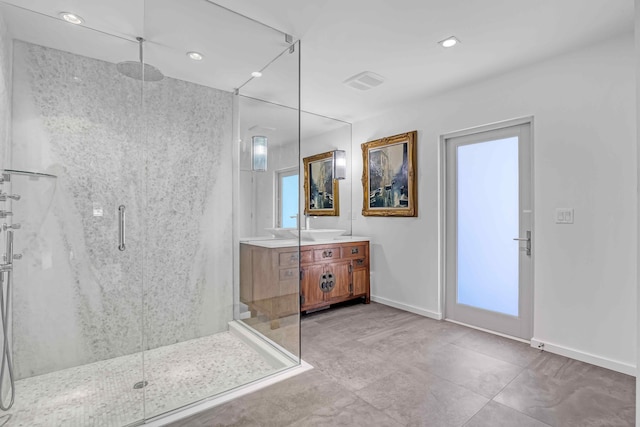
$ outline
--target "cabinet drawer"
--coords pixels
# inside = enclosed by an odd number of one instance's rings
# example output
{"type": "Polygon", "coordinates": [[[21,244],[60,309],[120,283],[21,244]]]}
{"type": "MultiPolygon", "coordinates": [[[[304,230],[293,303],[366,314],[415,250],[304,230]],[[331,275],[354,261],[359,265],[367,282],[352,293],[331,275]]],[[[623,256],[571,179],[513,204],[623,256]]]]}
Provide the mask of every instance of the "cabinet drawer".
{"type": "Polygon", "coordinates": [[[364,245],[359,245],[355,246],[347,246],[343,247],[342,257],[345,258],[361,258],[365,257],[366,251],[366,246],[364,245]]]}
{"type": "Polygon", "coordinates": [[[299,255],[302,258],[301,263],[309,263],[313,261],[311,251],[301,251],[300,254],[297,250],[293,251],[283,252],[279,254],[279,267],[296,266],[298,265],[299,255]]]}
{"type": "Polygon", "coordinates": [[[368,267],[368,263],[366,258],[359,258],[353,260],[353,265],[354,269],[364,268],[368,267]]]}
{"type": "Polygon", "coordinates": [[[324,261],[331,260],[340,259],[341,257],[340,247],[329,247],[322,249],[317,249],[313,251],[313,257],[315,261],[324,261]]]}
{"type": "Polygon", "coordinates": [[[287,252],[283,252],[279,254],[279,266],[281,267],[292,266],[297,266],[298,264],[299,258],[299,254],[297,250],[295,251],[287,252]]]}
{"type": "Polygon", "coordinates": [[[283,269],[279,270],[279,280],[282,281],[298,279],[299,277],[299,270],[296,268],[290,268],[288,269],[283,269]]]}

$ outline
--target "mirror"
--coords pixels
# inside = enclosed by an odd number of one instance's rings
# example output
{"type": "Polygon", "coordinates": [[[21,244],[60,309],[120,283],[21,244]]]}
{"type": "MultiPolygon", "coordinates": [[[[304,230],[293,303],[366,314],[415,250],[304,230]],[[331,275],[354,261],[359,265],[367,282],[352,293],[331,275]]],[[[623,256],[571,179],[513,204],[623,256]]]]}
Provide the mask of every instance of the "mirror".
{"type": "MultiPolygon", "coordinates": [[[[306,112],[301,112],[300,141],[298,145],[298,128],[294,125],[297,111],[282,105],[266,102],[250,97],[240,96],[241,121],[239,130],[240,140],[240,185],[244,190],[240,193],[245,195],[240,202],[240,225],[239,230],[241,238],[293,238],[290,229],[305,228],[304,159],[323,153],[330,155],[333,150],[345,150],[346,165],[351,165],[351,124],[306,112]],[[252,171],[251,142],[253,136],[264,136],[268,137],[267,170],[263,172],[252,171]]],[[[327,216],[312,210],[308,221],[311,228],[338,229],[346,230],[345,234],[351,234],[352,191],[350,171],[348,170],[344,180],[334,180],[335,194],[340,194],[335,215],[327,216]]]]}

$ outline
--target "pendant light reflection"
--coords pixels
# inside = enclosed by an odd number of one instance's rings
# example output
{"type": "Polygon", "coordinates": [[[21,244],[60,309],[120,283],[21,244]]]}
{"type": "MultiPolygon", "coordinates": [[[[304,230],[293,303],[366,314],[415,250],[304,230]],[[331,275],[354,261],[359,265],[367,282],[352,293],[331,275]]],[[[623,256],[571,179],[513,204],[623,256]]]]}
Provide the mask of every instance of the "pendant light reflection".
{"type": "Polygon", "coordinates": [[[335,179],[342,180],[346,178],[346,151],[342,150],[333,150],[333,178],[335,179]]]}
{"type": "Polygon", "coordinates": [[[252,136],[252,170],[254,171],[263,172],[267,171],[267,148],[268,140],[266,136],[252,136]]]}

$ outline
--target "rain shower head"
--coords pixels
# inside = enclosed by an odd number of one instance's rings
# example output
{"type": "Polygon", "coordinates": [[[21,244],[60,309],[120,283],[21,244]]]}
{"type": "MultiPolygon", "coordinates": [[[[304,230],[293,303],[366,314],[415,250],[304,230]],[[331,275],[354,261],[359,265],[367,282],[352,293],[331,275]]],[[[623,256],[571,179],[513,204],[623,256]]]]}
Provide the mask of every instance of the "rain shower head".
{"type": "Polygon", "coordinates": [[[124,61],[126,62],[121,62],[116,65],[118,71],[125,76],[138,80],[150,82],[156,82],[162,80],[164,77],[163,73],[157,68],[149,64],[144,63],[144,72],[140,62],[134,61],[124,61]]]}

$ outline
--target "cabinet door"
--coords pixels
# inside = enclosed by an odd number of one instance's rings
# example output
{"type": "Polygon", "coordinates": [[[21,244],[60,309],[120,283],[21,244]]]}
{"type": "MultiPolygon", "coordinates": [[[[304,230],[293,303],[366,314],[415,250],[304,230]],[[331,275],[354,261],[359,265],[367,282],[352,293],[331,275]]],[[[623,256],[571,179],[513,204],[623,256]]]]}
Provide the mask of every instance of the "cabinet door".
{"type": "Polygon", "coordinates": [[[341,299],[349,297],[351,293],[350,291],[351,277],[351,261],[343,261],[341,262],[331,263],[326,265],[325,270],[325,274],[327,278],[334,281],[334,287],[332,291],[325,294],[325,301],[329,301],[341,299]]]}
{"type": "Polygon", "coordinates": [[[354,269],[352,275],[353,291],[353,295],[357,295],[366,294],[368,289],[369,280],[368,273],[368,269],[364,268],[359,269],[354,269]]]}
{"type": "Polygon", "coordinates": [[[304,298],[304,303],[301,307],[302,311],[313,306],[323,303],[324,295],[320,287],[321,276],[324,274],[324,265],[313,265],[304,267],[301,269],[302,273],[301,288],[301,294],[304,298]]]}

